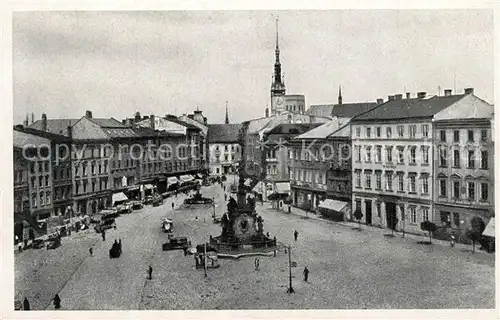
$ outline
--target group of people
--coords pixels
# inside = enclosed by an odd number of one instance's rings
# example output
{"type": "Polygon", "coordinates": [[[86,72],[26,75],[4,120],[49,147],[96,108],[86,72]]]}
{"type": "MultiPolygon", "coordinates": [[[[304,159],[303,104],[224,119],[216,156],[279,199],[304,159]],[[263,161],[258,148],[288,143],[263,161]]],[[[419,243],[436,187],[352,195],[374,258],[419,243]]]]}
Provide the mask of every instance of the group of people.
{"type": "MultiPolygon", "coordinates": [[[[61,300],[58,294],[56,294],[53,299],[53,304],[55,309],[60,309],[61,307],[61,300]]],[[[29,300],[25,297],[22,304],[22,310],[27,311],[31,310],[31,308],[29,300]]]]}

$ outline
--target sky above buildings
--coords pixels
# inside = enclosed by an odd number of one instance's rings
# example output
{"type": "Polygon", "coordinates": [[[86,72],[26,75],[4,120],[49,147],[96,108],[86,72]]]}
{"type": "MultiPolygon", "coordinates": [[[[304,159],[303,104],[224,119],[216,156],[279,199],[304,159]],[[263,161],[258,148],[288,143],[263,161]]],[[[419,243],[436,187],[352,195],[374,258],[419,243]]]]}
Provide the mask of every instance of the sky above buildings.
{"type": "Polygon", "coordinates": [[[234,123],[264,116],[266,106],[270,106],[270,88],[275,56],[275,20],[279,15],[279,41],[287,94],[305,94],[306,105],[337,102],[338,86],[342,86],[343,102],[366,102],[398,93],[424,91],[435,94],[448,88],[462,92],[465,87],[474,87],[477,96],[493,104],[494,79],[493,12],[488,10],[330,10],[326,11],[201,11],[123,12],[13,12],[13,55],[14,123],[21,123],[29,112],[34,112],[37,120],[45,112],[48,118],[79,118],[89,109],[95,117],[114,117],[120,120],[139,111],[144,115],[156,115],[192,113],[199,106],[210,123],[224,123],[226,101],[228,101],[230,122],[234,123]]]}

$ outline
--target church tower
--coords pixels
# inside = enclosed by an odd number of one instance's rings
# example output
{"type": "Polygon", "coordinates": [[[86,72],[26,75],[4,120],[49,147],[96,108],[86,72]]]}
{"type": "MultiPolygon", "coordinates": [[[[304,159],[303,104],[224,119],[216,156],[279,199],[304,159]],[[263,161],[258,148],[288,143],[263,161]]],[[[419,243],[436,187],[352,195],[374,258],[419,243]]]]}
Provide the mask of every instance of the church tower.
{"type": "Polygon", "coordinates": [[[285,110],[284,99],[285,91],[286,93],[284,82],[281,71],[280,54],[279,46],[278,25],[278,19],[276,19],[276,42],[275,57],[274,72],[271,87],[271,115],[279,114],[281,111],[285,110]]]}

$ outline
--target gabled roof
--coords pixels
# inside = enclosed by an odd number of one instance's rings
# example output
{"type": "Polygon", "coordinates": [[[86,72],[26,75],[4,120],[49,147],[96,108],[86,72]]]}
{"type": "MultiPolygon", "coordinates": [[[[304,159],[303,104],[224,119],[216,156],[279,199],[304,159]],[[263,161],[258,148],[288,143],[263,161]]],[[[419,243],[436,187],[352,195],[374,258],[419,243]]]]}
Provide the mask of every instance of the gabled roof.
{"type": "MultiPolygon", "coordinates": [[[[77,118],[79,119],[47,119],[47,131],[56,134],[66,135],[69,126],[72,126],[82,118],[77,118]]],[[[42,120],[38,120],[27,127],[35,129],[39,130],[42,130],[42,120]]]]}
{"type": "Polygon", "coordinates": [[[113,118],[87,118],[90,120],[99,125],[100,127],[105,128],[126,128],[128,127],[117,120],[113,118]]]}
{"type": "Polygon", "coordinates": [[[64,135],[57,134],[50,132],[40,130],[29,127],[25,127],[21,125],[18,125],[14,127],[14,131],[18,131],[34,135],[51,140],[51,141],[68,142],[72,139],[64,135]]]}
{"type": "Polygon", "coordinates": [[[306,110],[306,114],[319,116],[330,117],[334,106],[334,104],[328,104],[324,105],[312,105],[306,110]]]}
{"type": "Polygon", "coordinates": [[[13,146],[21,149],[29,145],[35,147],[39,146],[44,145],[50,146],[51,141],[49,139],[32,134],[16,130],[13,130],[13,146]]]}
{"type": "Polygon", "coordinates": [[[242,128],[242,124],[208,124],[208,135],[207,139],[209,144],[214,143],[237,143],[239,140],[240,129],[242,128]]]}
{"type": "Polygon", "coordinates": [[[169,121],[183,126],[187,128],[192,129],[201,130],[199,127],[185,121],[181,120],[180,119],[176,117],[171,115],[167,115],[164,119],[168,120],[169,121]]]}
{"type": "Polygon", "coordinates": [[[434,116],[435,114],[462,99],[466,95],[451,95],[449,96],[433,96],[429,98],[425,98],[421,99],[417,98],[392,100],[388,101],[369,111],[352,119],[353,122],[376,120],[392,120],[414,118],[429,118],[434,116]]]}
{"type": "Polygon", "coordinates": [[[331,104],[311,105],[305,114],[307,114],[325,117],[354,117],[376,107],[378,103],[374,102],[364,102],[360,103],[351,103],[335,104],[331,104]]]}
{"type": "Polygon", "coordinates": [[[271,130],[266,133],[266,135],[287,134],[301,134],[308,131],[321,125],[320,123],[296,123],[288,124],[290,123],[286,123],[284,124],[280,124],[275,127],[271,130]]]}
{"type": "Polygon", "coordinates": [[[308,139],[324,139],[335,132],[340,128],[349,122],[338,120],[339,119],[334,119],[313,129],[306,132],[294,138],[295,140],[308,139]]]}

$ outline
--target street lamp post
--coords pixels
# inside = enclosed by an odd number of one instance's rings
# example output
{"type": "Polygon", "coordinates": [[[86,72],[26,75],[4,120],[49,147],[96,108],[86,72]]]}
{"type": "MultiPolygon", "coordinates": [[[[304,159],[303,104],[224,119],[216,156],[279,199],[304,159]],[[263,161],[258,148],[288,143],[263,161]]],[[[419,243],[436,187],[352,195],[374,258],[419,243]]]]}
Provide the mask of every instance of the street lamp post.
{"type": "Polygon", "coordinates": [[[204,248],[204,276],[207,277],[207,248],[206,243],[205,241],[204,248]]]}
{"type": "Polygon", "coordinates": [[[295,292],[292,286],[292,274],[291,257],[291,245],[288,246],[289,264],[289,287],[287,291],[287,293],[292,294],[290,293],[295,293],[295,292]]]}

